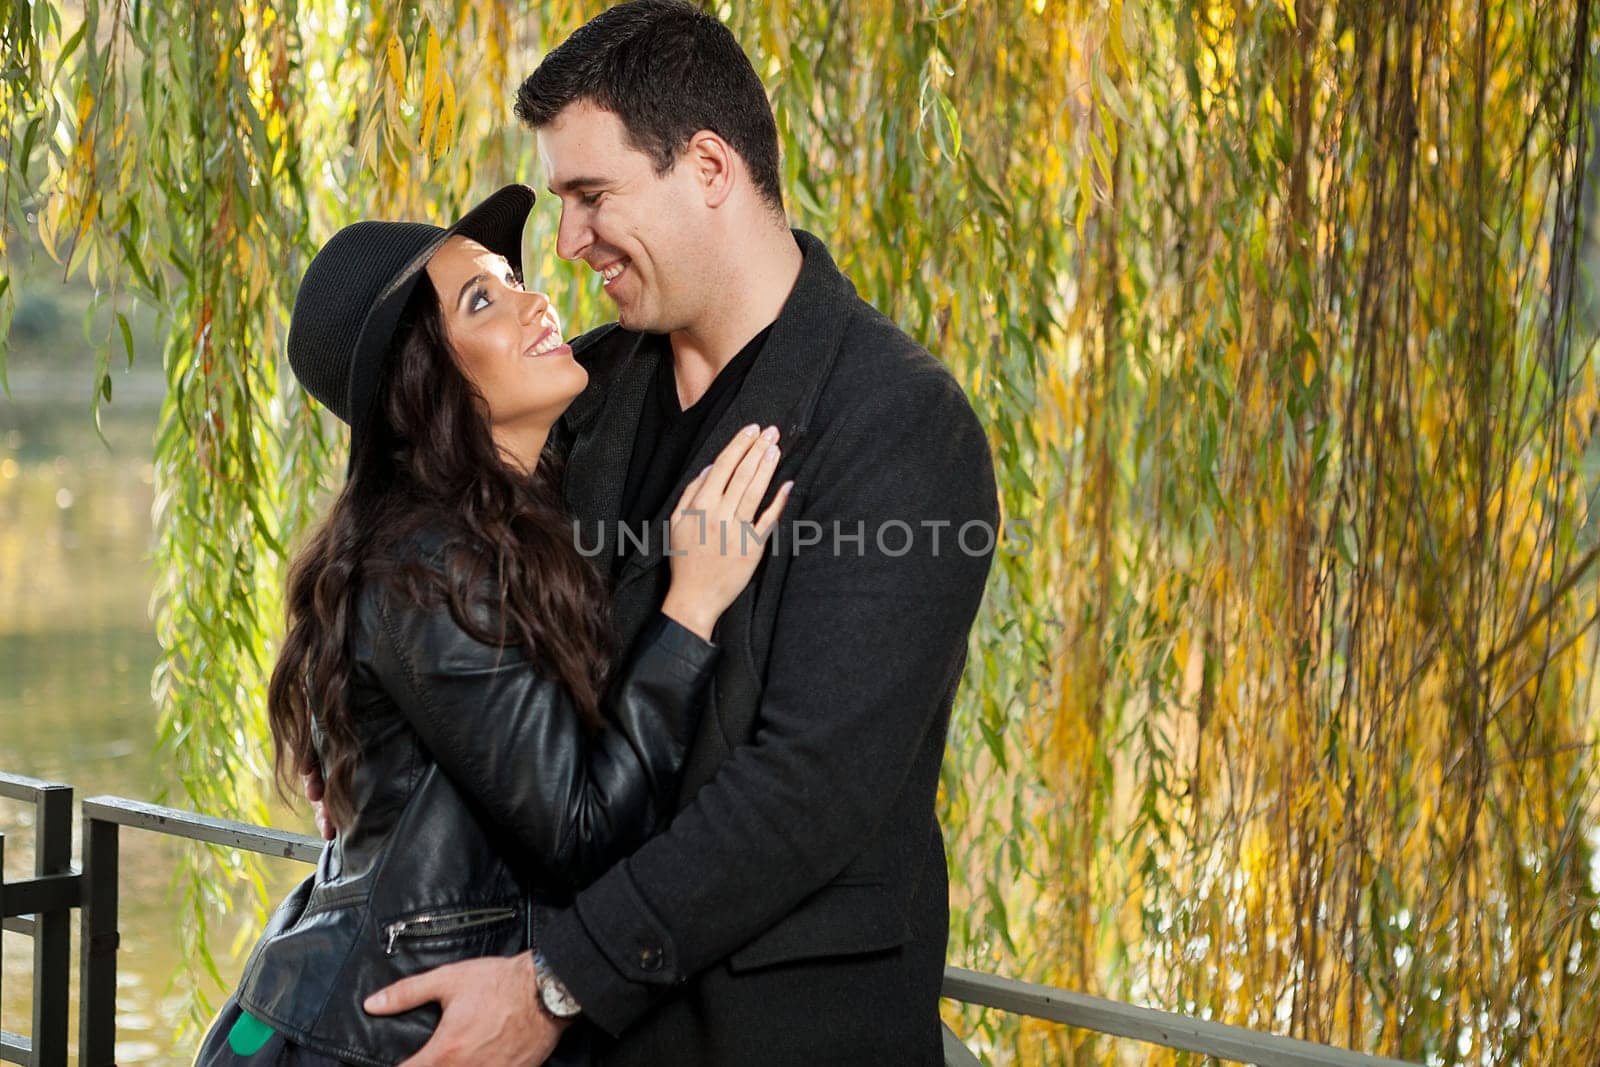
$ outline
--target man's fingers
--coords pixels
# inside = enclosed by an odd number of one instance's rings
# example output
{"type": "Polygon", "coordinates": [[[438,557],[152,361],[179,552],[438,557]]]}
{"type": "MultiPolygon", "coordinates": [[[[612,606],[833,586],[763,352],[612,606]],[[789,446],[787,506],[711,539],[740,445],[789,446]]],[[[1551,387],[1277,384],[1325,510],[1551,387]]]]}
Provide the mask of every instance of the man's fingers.
{"type": "Polygon", "coordinates": [[[442,1001],[441,995],[448,982],[447,972],[455,965],[451,964],[400,980],[369,996],[364,1002],[363,1007],[370,1015],[393,1015],[433,1001],[442,1001]]]}
{"type": "Polygon", "coordinates": [[[400,1062],[399,1067],[432,1067],[436,1064],[444,1062],[435,1056],[431,1050],[435,1040],[431,1038],[428,1042],[412,1056],[400,1062]]]}
{"type": "Polygon", "coordinates": [[[388,1014],[430,1001],[437,1001],[440,1008],[439,1022],[425,1045],[400,1067],[451,1067],[465,1063],[478,1067],[532,1067],[545,1061],[559,1039],[562,1028],[539,1009],[536,976],[530,954],[524,953],[516,958],[482,957],[451,964],[398,982],[379,993],[391,995],[380,1012],[370,1002],[366,1008],[376,1014],[388,1014]]]}
{"type": "Polygon", "coordinates": [[[397,1067],[444,1067],[451,1063],[452,1055],[443,1049],[443,1043],[436,1033],[413,1056],[402,1061],[397,1067]]]}

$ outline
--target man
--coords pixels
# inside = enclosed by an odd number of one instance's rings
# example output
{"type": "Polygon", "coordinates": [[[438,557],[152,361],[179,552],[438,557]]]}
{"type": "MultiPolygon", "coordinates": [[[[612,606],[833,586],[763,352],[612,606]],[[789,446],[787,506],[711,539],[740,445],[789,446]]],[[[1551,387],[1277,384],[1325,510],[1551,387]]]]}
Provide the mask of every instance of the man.
{"type": "Polygon", "coordinates": [[[575,342],[592,380],[564,420],[571,443],[566,489],[586,551],[598,545],[614,576],[616,625],[624,648],[661,603],[669,573],[660,536],[618,537],[618,521],[659,526],[682,488],[742,426],[776,426],[784,458],[774,483],[795,479],[782,541],[715,631],[723,652],[671,826],[538,926],[532,955],[457,964],[396,984],[368,1004],[381,1013],[439,1000],[443,1020],[416,1063],[540,1063],[578,1018],[600,1064],[941,1063],[938,1004],[948,925],[948,878],[934,803],[948,720],[996,537],[996,498],[988,443],[965,397],[946,369],[858,296],[816,238],[787,228],[779,185],[777,129],[761,83],[733,36],[714,18],[679,0],[638,0],[603,12],[550,54],[519,90],[516,113],[535,131],[551,191],[562,201],[558,253],[601,272],[619,319],[575,342]]]}

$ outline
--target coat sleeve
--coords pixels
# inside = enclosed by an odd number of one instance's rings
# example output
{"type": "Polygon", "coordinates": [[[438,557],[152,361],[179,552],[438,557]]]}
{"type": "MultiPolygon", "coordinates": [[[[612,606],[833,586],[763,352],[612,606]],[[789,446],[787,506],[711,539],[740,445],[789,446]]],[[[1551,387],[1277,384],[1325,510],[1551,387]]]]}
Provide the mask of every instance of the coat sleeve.
{"type": "Polygon", "coordinates": [[[576,889],[646,838],[671,805],[716,649],[665,616],[657,616],[639,636],[612,692],[607,727],[594,735],[585,729],[566,689],[539,674],[520,648],[485,645],[463,630],[446,607],[425,608],[392,595],[374,597],[381,624],[374,664],[376,676],[443,771],[504,830],[510,833],[555,883],[576,889]]]}
{"type": "Polygon", "coordinates": [[[677,984],[717,962],[769,928],[842,871],[873,839],[921,751],[944,718],[964,660],[969,630],[980,602],[997,533],[996,494],[988,442],[964,395],[949,375],[935,368],[863,400],[818,447],[821,453],[799,518],[820,524],[824,540],[792,560],[777,613],[754,739],[736,749],[669,827],[579,895],[573,906],[544,913],[539,943],[544,956],[596,1024],[614,1035],[624,1030],[677,984]],[[830,542],[835,525],[850,537],[864,523],[864,551],[830,542]]]}

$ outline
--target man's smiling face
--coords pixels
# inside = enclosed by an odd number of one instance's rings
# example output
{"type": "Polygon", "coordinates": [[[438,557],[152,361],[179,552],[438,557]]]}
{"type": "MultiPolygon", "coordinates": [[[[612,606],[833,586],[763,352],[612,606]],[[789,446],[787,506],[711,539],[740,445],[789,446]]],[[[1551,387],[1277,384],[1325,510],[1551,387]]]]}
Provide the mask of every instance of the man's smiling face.
{"type": "Polygon", "coordinates": [[[699,238],[704,208],[688,166],[678,165],[658,176],[652,158],[630,144],[624,124],[615,114],[582,100],[563,108],[555,121],[539,129],[536,137],[551,191],[562,201],[557,251],[564,259],[581,260],[603,275],[605,290],[616,303],[620,324],[631,330],[660,333],[692,328],[699,314],[704,242],[699,238]]]}

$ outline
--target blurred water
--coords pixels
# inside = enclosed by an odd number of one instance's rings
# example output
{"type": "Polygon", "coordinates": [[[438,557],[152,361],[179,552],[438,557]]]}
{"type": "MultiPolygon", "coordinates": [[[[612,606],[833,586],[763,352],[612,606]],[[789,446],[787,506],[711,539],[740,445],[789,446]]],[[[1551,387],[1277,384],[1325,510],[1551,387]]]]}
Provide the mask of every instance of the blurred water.
{"type": "MultiPolygon", "coordinates": [[[[102,415],[103,443],[89,414],[86,380],[41,372],[16,371],[11,401],[0,395],[0,770],[70,783],[80,797],[103,793],[154,800],[168,784],[155,744],[157,711],[150,697],[150,677],[159,652],[148,609],[154,577],[150,562],[153,473],[149,460],[160,395],[160,380],[118,379],[116,401],[102,415]]],[[[217,986],[181,955],[178,926],[186,910],[170,890],[180,851],[198,847],[131,830],[122,834],[117,1059],[122,1064],[187,1064],[196,1035],[185,1031],[185,1007],[197,981],[217,1001],[217,986]]],[[[23,1034],[31,1029],[32,941],[8,932],[3,939],[0,1027],[23,1034]]],[[[0,832],[6,833],[5,868],[8,880],[32,875],[31,808],[0,800],[0,832]]],[[[226,983],[234,982],[243,956],[233,950],[242,924],[247,943],[256,919],[214,917],[211,943],[226,983]]],[[[268,870],[276,892],[303,874],[305,867],[279,861],[268,870]]]]}

